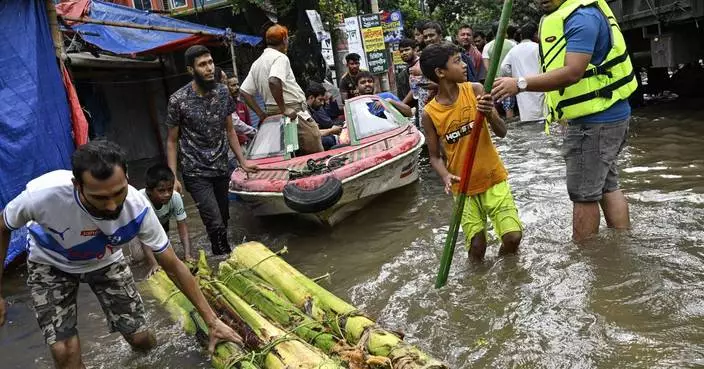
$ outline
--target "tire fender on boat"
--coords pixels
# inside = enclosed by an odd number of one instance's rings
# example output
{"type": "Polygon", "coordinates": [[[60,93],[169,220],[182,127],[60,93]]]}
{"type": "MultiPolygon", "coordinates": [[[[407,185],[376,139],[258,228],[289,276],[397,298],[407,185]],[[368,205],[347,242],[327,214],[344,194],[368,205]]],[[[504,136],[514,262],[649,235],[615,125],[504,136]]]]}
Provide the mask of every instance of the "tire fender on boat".
{"type": "Polygon", "coordinates": [[[284,201],[288,207],[297,212],[302,213],[314,213],[323,211],[335,205],[340,199],[343,193],[342,182],[333,176],[328,176],[320,186],[310,190],[301,188],[294,182],[287,183],[284,187],[283,192],[284,201]]]}

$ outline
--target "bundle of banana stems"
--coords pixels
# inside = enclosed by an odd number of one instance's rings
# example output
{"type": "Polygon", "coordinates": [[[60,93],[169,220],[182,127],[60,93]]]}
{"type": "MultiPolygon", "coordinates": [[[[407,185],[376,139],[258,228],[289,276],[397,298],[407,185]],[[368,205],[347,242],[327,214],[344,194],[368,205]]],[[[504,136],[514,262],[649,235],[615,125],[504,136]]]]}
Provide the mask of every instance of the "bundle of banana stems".
{"type": "MultiPolygon", "coordinates": [[[[171,280],[162,269],[149,278],[145,283],[148,288],[156,299],[164,306],[171,316],[172,320],[179,322],[186,333],[194,335],[203,346],[207,346],[208,342],[208,327],[193,305],[171,280]]],[[[244,350],[235,344],[227,342],[218,344],[212,357],[212,363],[215,368],[220,369],[259,369],[244,350]]]]}
{"type": "MultiPolygon", "coordinates": [[[[346,351],[349,344],[361,350],[368,365],[399,369],[446,369],[447,365],[431,357],[416,347],[405,342],[399,334],[383,329],[353,306],[326,290],[294,268],[262,244],[254,242],[238,245],[227,261],[220,265],[220,279],[229,290],[235,292],[278,324],[295,333],[312,344],[329,353],[338,353],[346,351]]],[[[340,354],[344,361],[348,361],[351,367],[357,367],[350,357],[340,354]]]]}
{"type": "MultiPolygon", "coordinates": [[[[351,305],[340,299],[300,273],[260,243],[247,243],[237,247],[228,259],[220,264],[217,276],[213,276],[202,251],[196,265],[190,266],[206,299],[222,320],[236,331],[243,339],[242,347],[230,342],[218,344],[212,363],[216,368],[265,369],[447,369],[444,364],[404,341],[400,335],[382,328],[351,305]]],[[[151,291],[188,333],[196,335],[202,344],[207,344],[207,327],[193,306],[161,270],[147,281],[151,291]]]]}
{"type": "Polygon", "coordinates": [[[212,277],[202,252],[196,274],[200,287],[209,303],[215,310],[219,312],[224,322],[229,325],[242,337],[247,350],[251,350],[264,369],[342,369],[341,360],[331,358],[320,350],[307,343],[292,332],[287,331],[272,323],[263,317],[238,295],[232,291],[221,281],[212,277]]]}
{"type": "Polygon", "coordinates": [[[341,335],[336,334],[321,322],[311,318],[265,281],[248,269],[236,270],[228,262],[221,262],[219,270],[218,278],[228,288],[254,307],[266,317],[283,328],[294,333],[307,342],[329,354],[339,357],[351,369],[364,369],[374,365],[386,366],[387,358],[368,355],[358,347],[350,346],[341,335]]]}

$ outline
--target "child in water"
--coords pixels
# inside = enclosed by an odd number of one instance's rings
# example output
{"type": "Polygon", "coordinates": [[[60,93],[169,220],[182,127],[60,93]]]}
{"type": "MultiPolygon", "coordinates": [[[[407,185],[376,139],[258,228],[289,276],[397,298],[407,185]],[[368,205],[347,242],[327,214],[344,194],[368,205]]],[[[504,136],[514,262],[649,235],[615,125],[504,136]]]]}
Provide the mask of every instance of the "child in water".
{"type": "Polygon", "coordinates": [[[424,108],[421,119],[426,135],[431,164],[444,182],[446,193],[459,194],[458,184],[464,162],[468,156],[470,148],[470,133],[477,124],[484,125],[481,132],[466,195],[468,196],[462,213],[461,226],[466,237],[469,257],[476,260],[484,259],[487,243],[487,217],[491,219],[495,230],[503,242],[498,254],[516,253],[522,237],[522,227],[507,178],[508,174],[490,137],[489,128],[499,137],[505,137],[507,130],[505,124],[496,111],[490,94],[484,94],[482,84],[467,82],[467,70],[457,46],[447,43],[426,46],[420,58],[420,66],[424,75],[439,85],[437,95],[424,108]],[[475,121],[478,112],[484,113],[486,120],[481,122],[475,121]]]}
{"type": "MultiPolygon", "coordinates": [[[[186,222],[187,216],[181,195],[177,192],[174,192],[174,184],[175,176],[169,167],[164,164],[156,164],[148,169],[146,173],[146,188],[139,192],[148,199],[152,206],[164,230],[168,233],[169,229],[169,224],[171,217],[176,219],[179,236],[184,249],[184,260],[188,261],[193,260],[190,249],[190,244],[188,228],[186,222]]],[[[149,269],[148,276],[159,270],[155,257],[149,248],[142,245],[143,250],[149,265],[149,269]]]]}

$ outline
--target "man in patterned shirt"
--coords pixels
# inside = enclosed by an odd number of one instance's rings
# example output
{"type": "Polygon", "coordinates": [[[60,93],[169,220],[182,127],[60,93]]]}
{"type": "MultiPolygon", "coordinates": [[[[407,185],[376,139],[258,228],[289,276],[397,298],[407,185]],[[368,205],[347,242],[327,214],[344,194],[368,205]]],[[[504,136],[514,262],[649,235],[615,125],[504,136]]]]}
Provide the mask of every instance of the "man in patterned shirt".
{"type": "MultiPolygon", "coordinates": [[[[245,160],[234,129],[231,114],[236,111],[236,106],[226,86],[215,82],[215,66],[209,50],[200,44],[188,48],[185,55],[187,69],[194,79],[170,96],[166,124],[168,128],[167,150],[168,164],[172,171],[177,174],[177,156],[180,157],[182,178],[186,189],[194,199],[210,240],[213,254],[218,255],[229,253],[231,249],[227,237],[227,223],[229,219],[228,194],[228,150],[232,149],[243,170],[250,172],[256,171],[257,167],[245,160]]],[[[181,184],[177,179],[174,184],[174,190],[181,193],[181,184]]]]}

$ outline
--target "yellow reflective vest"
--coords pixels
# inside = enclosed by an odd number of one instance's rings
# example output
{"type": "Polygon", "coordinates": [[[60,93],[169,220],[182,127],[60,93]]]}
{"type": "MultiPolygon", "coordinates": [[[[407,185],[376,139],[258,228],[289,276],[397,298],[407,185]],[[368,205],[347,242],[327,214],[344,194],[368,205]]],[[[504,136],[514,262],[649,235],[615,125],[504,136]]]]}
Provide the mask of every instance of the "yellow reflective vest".
{"type": "Polygon", "coordinates": [[[577,83],[566,88],[545,93],[548,111],[546,117],[548,122],[574,119],[604,111],[617,102],[628,98],[637,88],[636,76],[627,51],[623,35],[610,8],[604,0],[567,0],[556,10],[552,13],[543,17],[540,26],[540,53],[543,73],[563,67],[565,60],[567,42],[564,29],[566,19],[575,11],[582,7],[595,6],[602,12],[610,25],[611,33],[611,50],[600,65],[589,64],[581,80],[577,83]]]}

